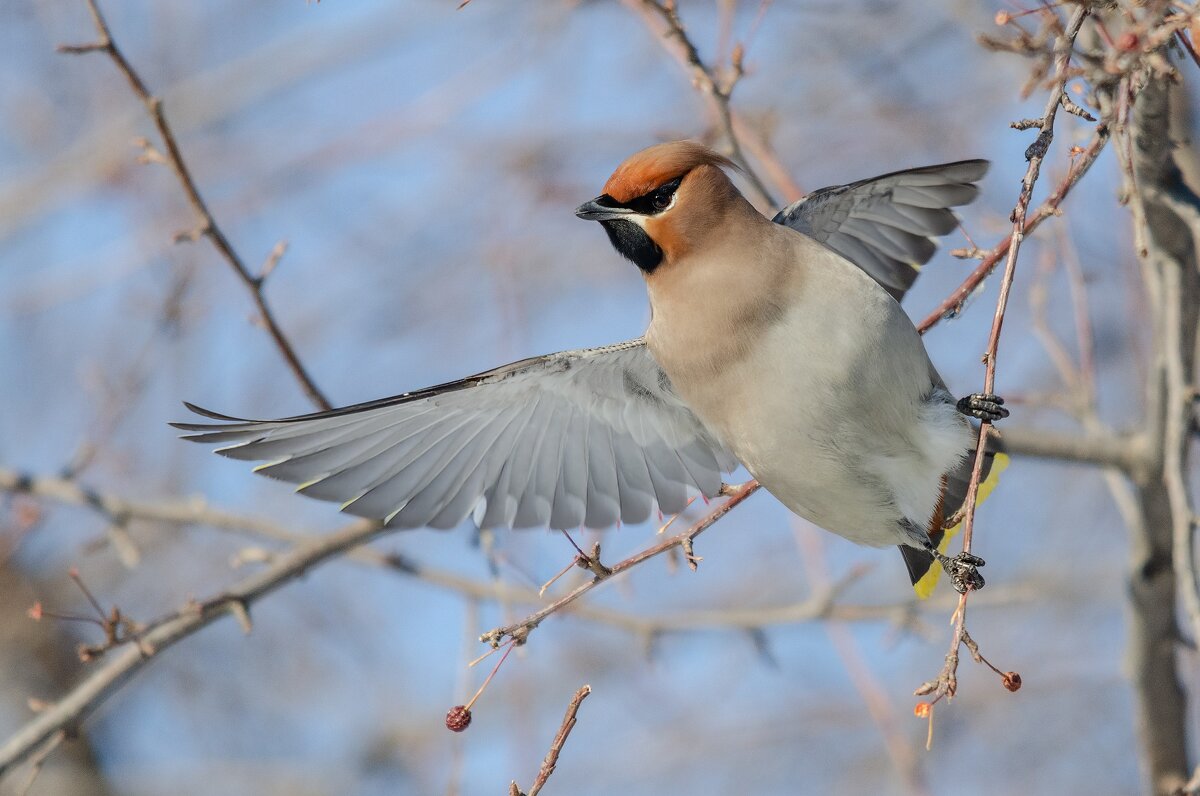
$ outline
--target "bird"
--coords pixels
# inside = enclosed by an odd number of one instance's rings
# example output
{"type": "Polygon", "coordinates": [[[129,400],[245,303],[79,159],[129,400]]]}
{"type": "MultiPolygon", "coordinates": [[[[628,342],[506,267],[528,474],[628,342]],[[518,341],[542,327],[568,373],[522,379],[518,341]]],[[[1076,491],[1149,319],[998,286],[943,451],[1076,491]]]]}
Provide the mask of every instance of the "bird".
{"type": "MultiPolygon", "coordinates": [[[[917,595],[928,596],[943,569],[959,593],[984,586],[977,555],[945,553],[965,499],[980,422],[993,423],[1010,414],[1000,395],[975,393],[956,400],[932,363],[913,323],[898,303],[937,248],[933,239],[956,229],[953,208],[972,202],[989,165],[986,160],[966,160],[901,171],[814,191],[768,218],[744,197],[731,177],[739,167],[703,143],[681,139],[653,145],[630,156],[611,174],[600,195],[576,208],[577,217],[600,223],[615,251],[639,269],[646,286],[652,317],[642,337],[609,345],[532,357],[452,382],[342,408],[272,420],[247,420],[184,404],[206,422],[172,423],[192,441],[214,445],[227,458],[261,462],[254,472],[291,483],[299,494],[341,503],[341,510],[398,528],[454,528],[471,519],[478,528],[602,528],[681,512],[696,493],[715,498],[739,464],[792,513],[853,542],[876,547],[899,546],[917,595]]],[[[983,498],[1006,461],[1000,444],[987,443],[983,498]]]]}

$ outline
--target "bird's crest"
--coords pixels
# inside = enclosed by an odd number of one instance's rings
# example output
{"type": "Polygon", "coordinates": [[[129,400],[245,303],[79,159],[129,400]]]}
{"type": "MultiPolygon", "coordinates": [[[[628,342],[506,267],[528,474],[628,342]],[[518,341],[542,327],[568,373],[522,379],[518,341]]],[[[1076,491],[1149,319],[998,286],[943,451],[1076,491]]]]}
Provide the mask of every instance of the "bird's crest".
{"type": "Polygon", "coordinates": [[[620,203],[628,202],[653,190],[663,184],[686,174],[697,166],[710,165],[737,169],[733,162],[703,144],[687,140],[679,140],[655,145],[639,151],[624,161],[610,177],[604,188],[604,192],[620,203]]]}

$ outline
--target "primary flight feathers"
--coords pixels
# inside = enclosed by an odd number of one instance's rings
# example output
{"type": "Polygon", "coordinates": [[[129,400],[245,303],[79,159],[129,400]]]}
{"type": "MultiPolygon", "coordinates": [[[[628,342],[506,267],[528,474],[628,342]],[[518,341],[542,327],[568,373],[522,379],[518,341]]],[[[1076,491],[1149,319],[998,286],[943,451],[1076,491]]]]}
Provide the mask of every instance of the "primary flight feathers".
{"type": "Polygon", "coordinates": [[[985,176],[990,164],[985,160],[967,160],[896,172],[846,185],[821,188],[780,211],[773,220],[797,230],[825,244],[865,271],[899,300],[914,282],[921,266],[933,256],[937,246],[930,238],[948,234],[956,228],[958,220],[949,208],[972,203],[978,194],[976,182],[985,176]]]}
{"type": "Polygon", "coordinates": [[[216,451],[231,458],[268,462],[254,469],[259,473],[298,485],[301,494],[342,503],[344,511],[402,527],[452,528],[476,511],[480,527],[606,527],[618,522],[634,523],[646,520],[656,506],[668,514],[684,509],[690,488],[711,497],[721,489],[721,472],[732,472],[738,464],[711,436],[676,395],[640,338],[619,344],[528,359],[452,383],[347,408],[272,421],[247,421],[188,407],[221,423],[173,423],[193,441],[222,445],[216,451]]]}

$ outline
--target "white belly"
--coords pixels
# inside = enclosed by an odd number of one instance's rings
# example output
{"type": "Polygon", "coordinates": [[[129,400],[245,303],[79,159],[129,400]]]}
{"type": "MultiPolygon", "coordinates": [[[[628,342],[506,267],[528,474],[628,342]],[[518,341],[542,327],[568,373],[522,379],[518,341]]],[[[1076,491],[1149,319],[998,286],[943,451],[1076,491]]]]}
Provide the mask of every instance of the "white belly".
{"type": "Polygon", "coordinates": [[[834,300],[820,306],[794,310],[762,333],[748,353],[712,375],[697,379],[667,371],[683,398],[764,487],[792,511],[817,525],[859,543],[880,546],[904,541],[898,524],[906,517],[924,528],[933,513],[940,494],[942,475],[958,463],[971,445],[969,426],[950,403],[927,400],[933,388],[928,361],[919,338],[898,306],[879,301],[869,306],[834,300]]]}

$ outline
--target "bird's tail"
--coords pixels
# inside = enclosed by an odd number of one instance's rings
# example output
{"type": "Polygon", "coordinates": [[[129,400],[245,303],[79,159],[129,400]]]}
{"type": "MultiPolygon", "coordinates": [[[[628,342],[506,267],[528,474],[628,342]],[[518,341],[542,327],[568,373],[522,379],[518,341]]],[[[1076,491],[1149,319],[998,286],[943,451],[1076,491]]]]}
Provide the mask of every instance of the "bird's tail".
{"type": "MultiPolygon", "coordinates": [[[[931,525],[931,540],[938,550],[945,555],[951,539],[961,530],[961,520],[949,528],[944,528],[942,517],[953,518],[964,504],[975,456],[973,450],[956,469],[948,473],[940,511],[931,525]]],[[[934,565],[934,558],[929,552],[903,545],[900,549],[908,569],[915,592],[920,599],[927,599],[933,592],[941,575],[942,567],[934,565]]],[[[1009,458],[998,439],[992,438],[988,443],[977,499],[977,505],[986,500],[995,488],[1001,474],[1009,465],[1009,458]]]]}

